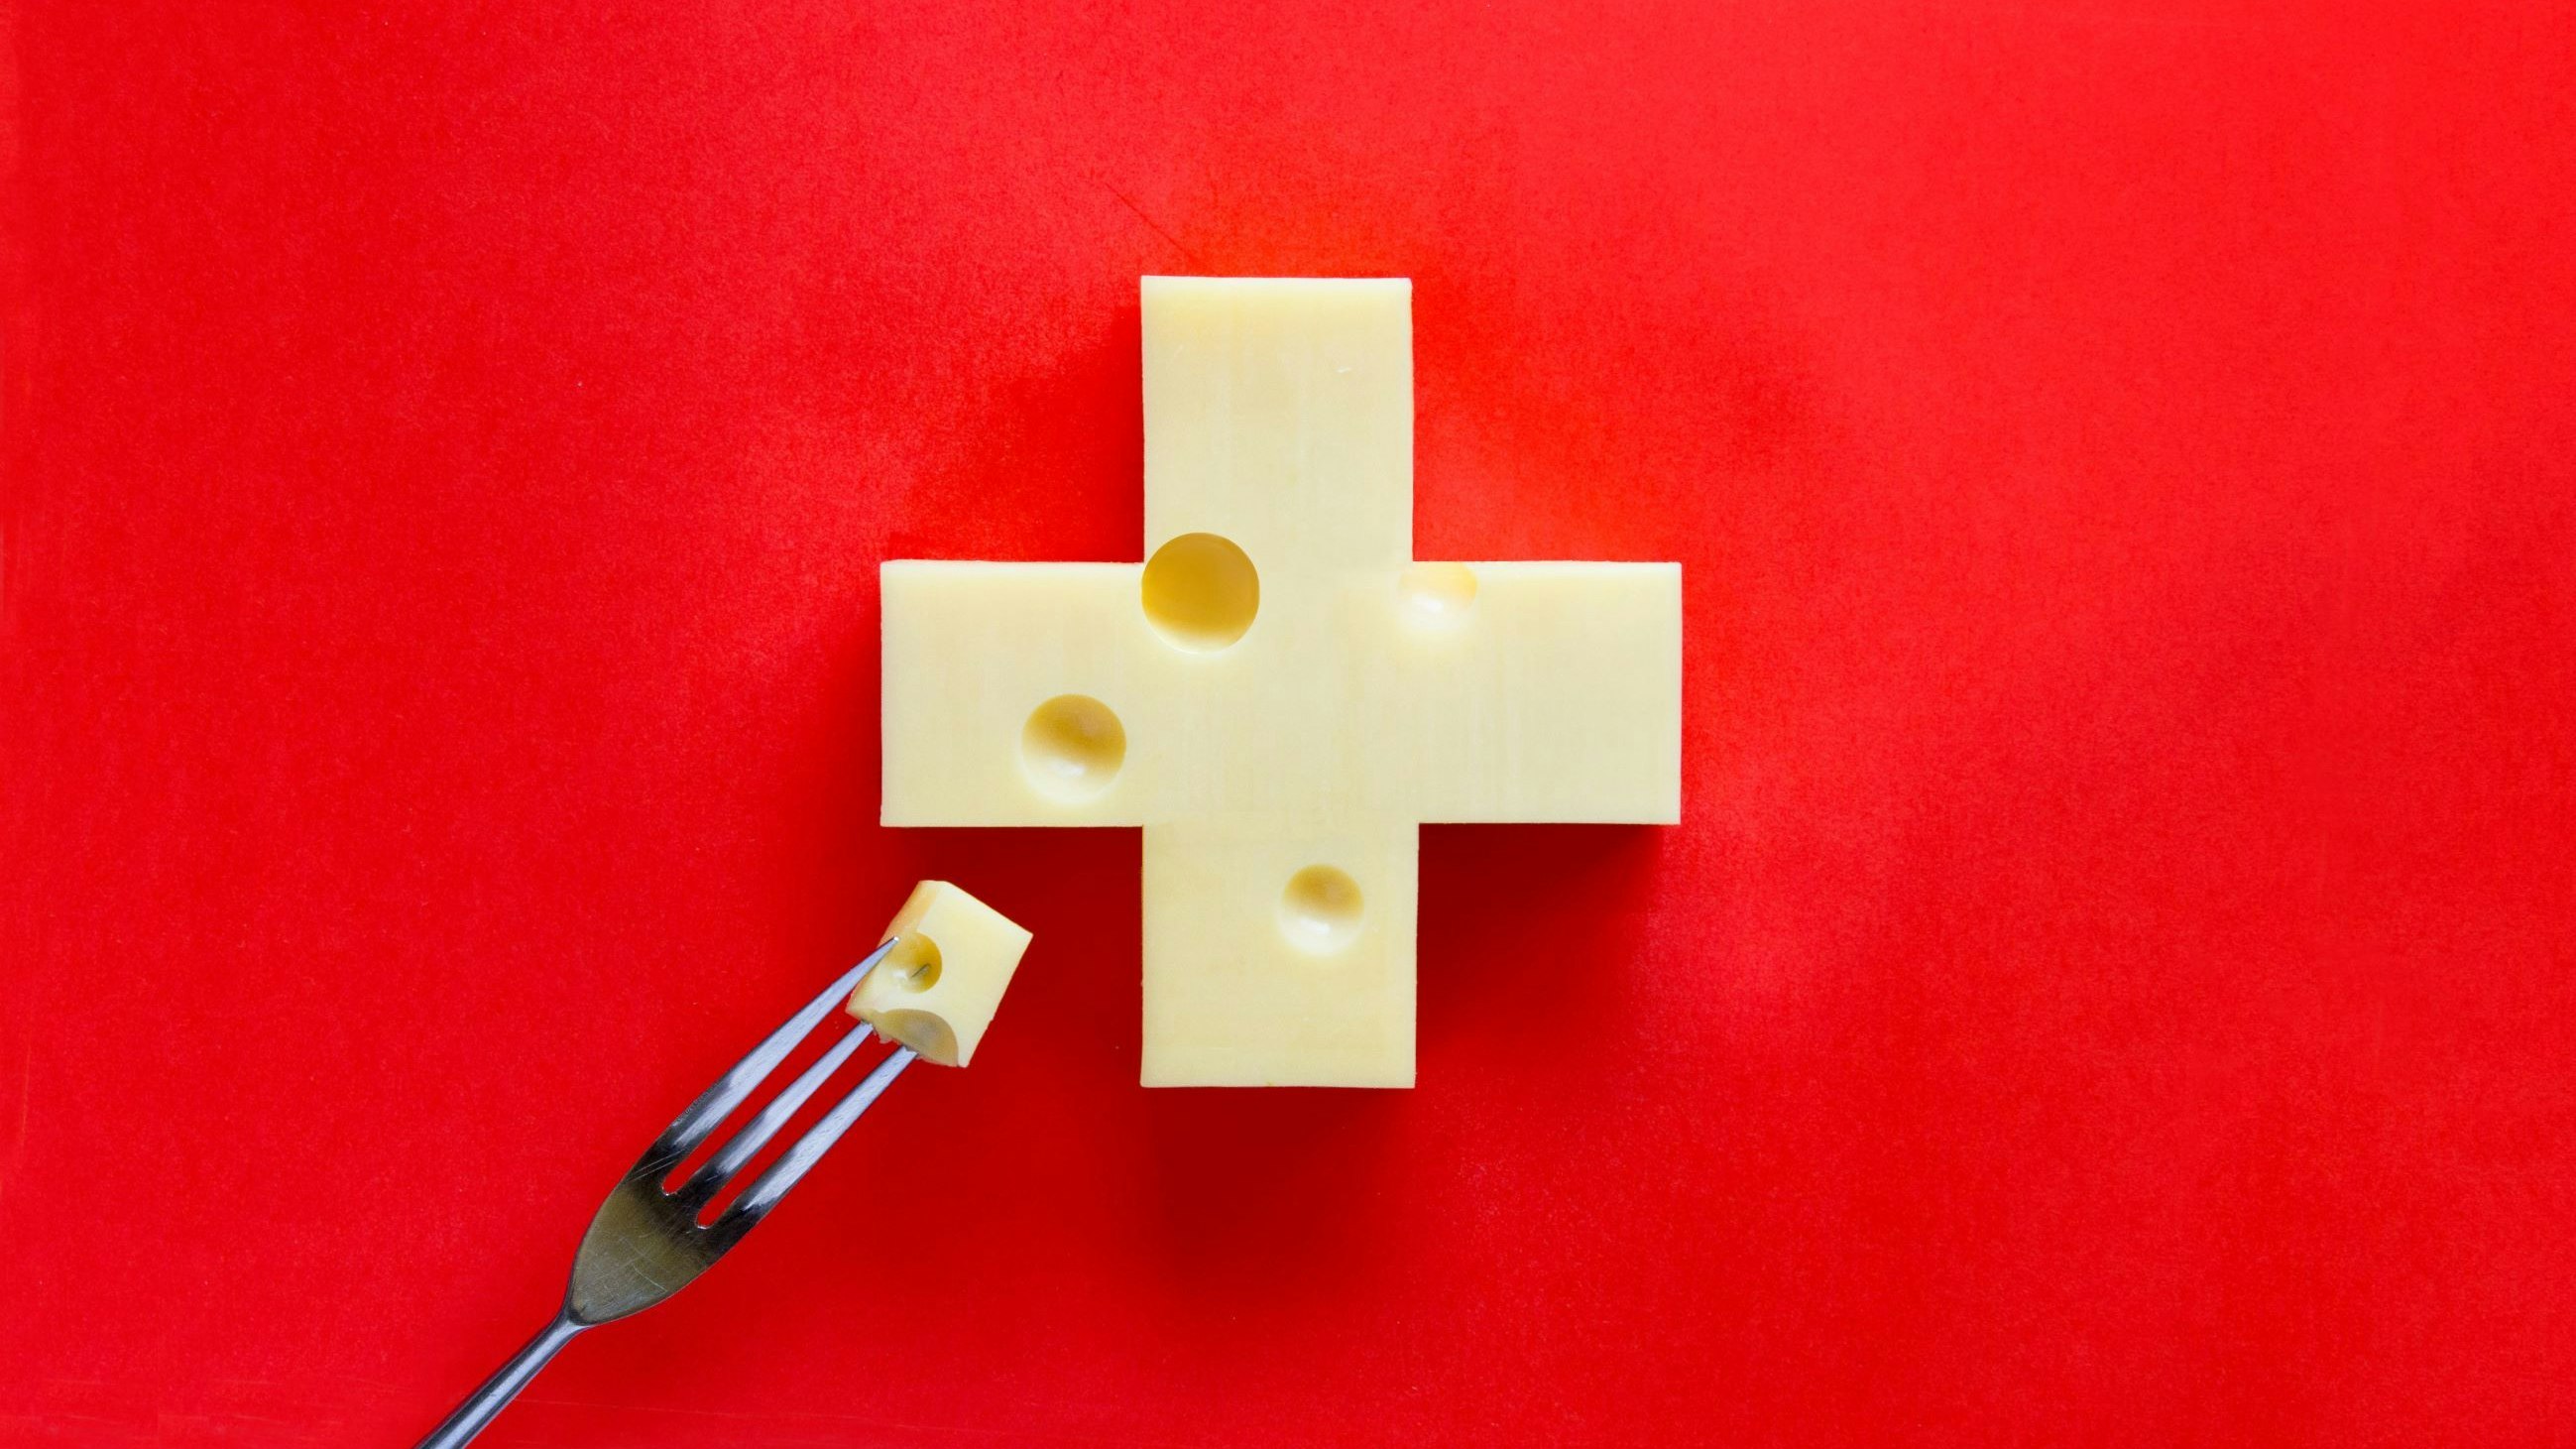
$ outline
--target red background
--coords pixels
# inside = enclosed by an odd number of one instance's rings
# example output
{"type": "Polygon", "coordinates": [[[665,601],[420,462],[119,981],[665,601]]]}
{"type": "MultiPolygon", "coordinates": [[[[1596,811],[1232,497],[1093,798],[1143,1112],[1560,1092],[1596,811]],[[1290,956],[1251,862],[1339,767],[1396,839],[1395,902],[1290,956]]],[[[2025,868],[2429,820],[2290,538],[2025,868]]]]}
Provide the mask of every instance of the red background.
{"type": "Polygon", "coordinates": [[[917,1072],[739,1255],[666,1308],[578,1342],[490,1436],[495,1445],[2542,1442],[2576,1433],[2576,211],[2576,31],[2563,11],[2130,4],[1671,7],[1580,16],[1502,3],[1085,7],[1050,15],[946,4],[151,6],[78,2],[14,17],[0,621],[0,1440],[41,1444],[406,1444],[547,1314],[588,1211],[644,1138],[754,1036],[864,946],[916,876],[953,874],[1038,931],[1018,988],[972,1073],[917,1072]],[[1432,828],[1423,842],[1420,1089],[1406,1094],[1139,1090],[1135,835],[877,828],[877,561],[1139,557],[1139,273],[1404,274],[1416,279],[1421,556],[1683,560],[1688,584],[1686,822],[1678,829],[1432,828]]]}

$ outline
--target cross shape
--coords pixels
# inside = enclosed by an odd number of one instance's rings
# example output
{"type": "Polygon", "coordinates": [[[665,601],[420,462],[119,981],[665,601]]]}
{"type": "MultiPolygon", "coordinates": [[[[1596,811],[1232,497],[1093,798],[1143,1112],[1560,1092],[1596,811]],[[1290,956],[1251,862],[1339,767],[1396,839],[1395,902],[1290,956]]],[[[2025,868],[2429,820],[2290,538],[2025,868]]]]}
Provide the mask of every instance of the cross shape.
{"type": "Polygon", "coordinates": [[[1664,563],[1415,563],[1411,557],[1412,445],[1411,287],[1407,280],[1145,278],[1143,284],[1146,564],[889,562],[882,566],[884,824],[961,826],[1143,826],[1144,1084],[1409,1086],[1413,1079],[1417,827],[1424,822],[1677,822],[1679,805],[1680,567],[1664,563]]]}

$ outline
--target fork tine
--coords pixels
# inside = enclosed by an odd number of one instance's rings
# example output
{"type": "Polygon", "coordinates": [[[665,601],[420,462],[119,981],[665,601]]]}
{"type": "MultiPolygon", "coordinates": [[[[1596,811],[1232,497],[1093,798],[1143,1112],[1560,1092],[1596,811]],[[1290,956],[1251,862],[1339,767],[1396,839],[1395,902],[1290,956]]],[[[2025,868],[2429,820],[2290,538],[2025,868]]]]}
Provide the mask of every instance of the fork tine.
{"type": "Polygon", "coordinates": [[[893,940],[882,943],[785,1022],[695,1100],[652,1145],[629,1174],[630,1178],[660,1177],[695,1149],[835,1007],[846,1001],[857,984],[893,947],[893,940]]]}
{"type": "Polygon", "coordinates": [[[709,1229],[721,1251],[757,1224],[856,1121],[917,1055],[909,1048],[898,1046],[877,1064],[863,1080],[746,1188],[709,1229]]]}
{"type": "Polygon", "coordinates": [[[862,1023],[848,1032],[762,1109],[689,1177],[673,1197],[692,1213],[710,1201],[723,1187],[830,1077],[874,1034],[862,1023]]]}

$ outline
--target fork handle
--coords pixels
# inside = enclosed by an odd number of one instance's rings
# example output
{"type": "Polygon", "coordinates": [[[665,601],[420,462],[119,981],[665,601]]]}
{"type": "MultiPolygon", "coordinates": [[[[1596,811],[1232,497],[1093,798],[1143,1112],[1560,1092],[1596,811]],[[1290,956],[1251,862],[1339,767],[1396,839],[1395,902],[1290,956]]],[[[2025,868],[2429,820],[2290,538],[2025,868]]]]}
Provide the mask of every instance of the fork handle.
{"type": "Polygon", "coordinates": [[[472,1440],[585,1325],[576,1323],[567,1315],[562,1315],[532,1339],[420,1442],[416,1449],[457,1449],[472,1440]]]}

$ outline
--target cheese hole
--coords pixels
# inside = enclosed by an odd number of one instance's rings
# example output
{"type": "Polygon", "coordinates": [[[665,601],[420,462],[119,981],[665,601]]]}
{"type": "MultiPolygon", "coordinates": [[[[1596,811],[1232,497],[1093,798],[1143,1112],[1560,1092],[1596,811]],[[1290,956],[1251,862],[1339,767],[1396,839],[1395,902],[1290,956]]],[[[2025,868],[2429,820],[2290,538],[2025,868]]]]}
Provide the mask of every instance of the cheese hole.
{"type": "Polygon", "coordinates": [[[1347,948],[1358,936],[1364,915],[1360,889],[1348,874],[1328,865],[1311,865],[1295,873],[1289,880],[1279,903],[1279,926],[1285,936],[1300,949],[1319,954],[1334,953],[1347,948]]]}
{"type": "Polygon", "coordinates": [[[941,953],[933,939],[916,931],[907,933],[898,939],[894,947],[875,969],[890,972],[892,981],[907,990],[915,992],[927,991],[938,982],[941,972],[941,953]]]}
{"type": "Polygon", "coordinates": [[[1259,606],[1259,575],[1247,555],[1232,541],[1207,532],[1177,535],[1155,551],[1142,572],[1142,605],[1148,621],[1170,644],[1194,652],[1212,652],[1231,646],[1251,627],[1259,606]]]}
{"type": "Polygon", "coordinates": [[[954,1030],[948,1023],[930,1012],[905,1010],[883,1012],[875,1024],[881,1036],[888,1037],[927,1060],[944,1065],[955,1065],[957,1054],[954,1030]]]}
{"type": "Polygon", "coordinates": [[[1090,696],[1067,694],[1048,699],[1030,714],[1021,733],[1021,753],[1024,772],[1036,790],[1060,802],[1075,803],[1095,798],[1107,790],[1121,769],[1126,748],[1125,731],[1114,711],[1090,696]]]}
{"type": "Polygon", "coordinates": [[[1399,602],[1407,622],[1428,629],[1454,629],[1464,624],[1478,588],[1474,572],[1461,563],[1413,563],[1401,573],[1397,586],[1399,602]]]}

